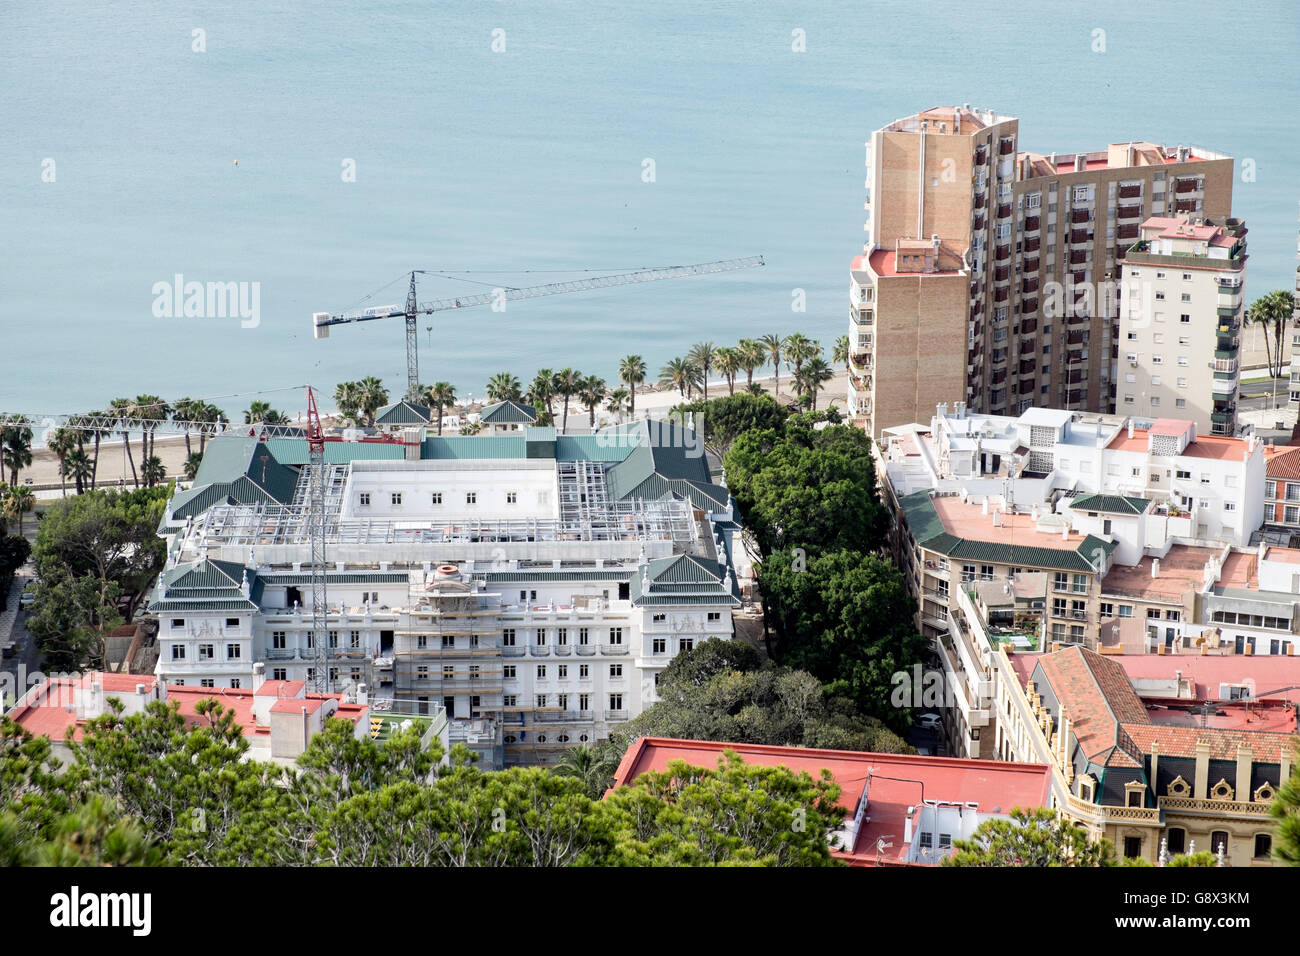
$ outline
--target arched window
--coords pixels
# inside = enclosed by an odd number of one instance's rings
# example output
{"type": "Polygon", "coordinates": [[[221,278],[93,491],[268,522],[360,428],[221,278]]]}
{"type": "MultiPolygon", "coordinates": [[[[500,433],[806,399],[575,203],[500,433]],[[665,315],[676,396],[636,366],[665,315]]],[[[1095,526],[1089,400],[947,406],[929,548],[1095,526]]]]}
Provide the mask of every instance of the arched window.
{"type": "Polygon", "coordinates": [[[1211,832],[1210,845],[1211,852],[1217,856],[1222,851],[1226,855],[1228,848],[1229,833],[1227,831],[1218,830],[1211,832]]]}

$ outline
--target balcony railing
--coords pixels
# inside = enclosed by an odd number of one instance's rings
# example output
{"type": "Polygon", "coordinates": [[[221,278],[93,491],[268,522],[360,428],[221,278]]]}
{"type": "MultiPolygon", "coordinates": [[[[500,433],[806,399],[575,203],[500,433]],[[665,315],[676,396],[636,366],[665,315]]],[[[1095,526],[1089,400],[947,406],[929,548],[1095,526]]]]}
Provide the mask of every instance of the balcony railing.
{"type": "Polygon", "coordinates": [[[528,649],[529,656],[540,657],[550,656],[551,648],[545,645],[540,646],[536,645],[531,645],[528,649]]]}
{"type": "Polygon", "coordinates": [[[526,656],[527,652],[526,648],[522,646],[503,646],[501,649],[501,655],[504,657],[521,657],[526,656]]]}
{"type": "Polygon", "coordinates": [[[595,656],[596,652],[596,648],[595,645],[577,645],[575,648],[575,653],[579,656],[595,656]]]}
{"type": "Polygon", "coordinates": [[[607,721],[618,720],[626,720],[628,717],[628,711],[625,709],[608,709],[604,711],[605,718],[607,721]]]}
{"type": "Polygon", "coordinates": [[[610,656],[623,656],[629,653],[628,645],[624,644],[600,644],[601,655],[610,656]]]}

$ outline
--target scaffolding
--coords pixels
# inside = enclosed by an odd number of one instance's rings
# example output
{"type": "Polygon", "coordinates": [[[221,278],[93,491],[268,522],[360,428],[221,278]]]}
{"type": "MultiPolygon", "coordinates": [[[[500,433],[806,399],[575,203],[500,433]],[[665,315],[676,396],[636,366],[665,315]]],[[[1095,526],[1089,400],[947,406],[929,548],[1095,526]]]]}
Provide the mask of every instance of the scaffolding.
{"type": "MultiPolygon", "coordinates": [[[[531,542],[671,541],[677,554],[692,550],[698,537],[691,503],[681,499],[610,501],[603,469],[594,462],[561,463],[558,468],[560,511],[559,518],[498,518],[414,521],[371,518],[342,518],[342,505],[348,477],[348,465],[327,465],[324,539],[329,545],[453,544],[531,542]]],[[[180,534],[181,550],[202,553],[213,547],[309,545],[307,474],[298,481],[291,503],[217,504],[187,524],[180,534]]]]}

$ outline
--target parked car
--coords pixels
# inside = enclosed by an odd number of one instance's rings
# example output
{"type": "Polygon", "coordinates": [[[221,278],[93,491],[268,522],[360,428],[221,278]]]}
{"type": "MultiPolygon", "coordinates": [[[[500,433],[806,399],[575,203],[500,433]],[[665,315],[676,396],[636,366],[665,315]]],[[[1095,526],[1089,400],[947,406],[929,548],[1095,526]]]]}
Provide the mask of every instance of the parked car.
{"type": "Polygon", "coordinates": [[[19,605],[20,609],[28,609],[34,604],[35,592],[30,588],[23,591],[19,599],[19,605]]]}
{"type": "Polygon", "coordinates": [[[920,714],[916,721],[917,726],[924,729],[934,731],[940,730],[942,722],[942,717],[938,714],[933,712],[920,714]]]}

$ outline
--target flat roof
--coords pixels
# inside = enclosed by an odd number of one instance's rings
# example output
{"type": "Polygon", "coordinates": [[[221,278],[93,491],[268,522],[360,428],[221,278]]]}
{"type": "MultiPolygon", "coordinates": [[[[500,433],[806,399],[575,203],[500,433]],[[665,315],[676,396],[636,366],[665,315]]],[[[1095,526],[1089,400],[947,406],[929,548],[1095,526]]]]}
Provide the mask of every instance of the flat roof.
{"type": "Polygon", "coordinates": [[[1203,584],[1205,563],[1220,552],[1216,548],[1174,545],[1164,557],[1158,558],[1145,557],[1135,565],[1116,565],[1103,577],[1101,591],[1103,597],[1112,595],[1166,602],[1180,601],[1189,590],[1199,591],[1203,584]],[[1158,577],[1151,576],[1154,561],[1159,561],[1158,577]]]}
{"type": "Polygon", "coordinates": [[[1121,664],[1130,680],[1173,680],[1178,676],[1189,682],[1194,699],[1205,701],[1219,700],[1219,684],[1246,685],[1262,699],[1300,704],[1300,657],[1287,655],[1207,655],[1189,654],[1136,654],[1106,655],[1108,659],[1121,664]]]}
{"type": "Polygon", "coordinates": [[[1064,538],[1059,531],[1040,531],[1032,514],[1014,514],[1000,513],[998,526],[993,525],[994,508],[990,507],[988,514],[983,513],[982,506],[969,502],[963,502],[957,496],[942,496],[931,499],[946,532],[967,540],[985,540],[1001,544],[1075,551],[1087,536],[1070,531],[1064,538]]]}

